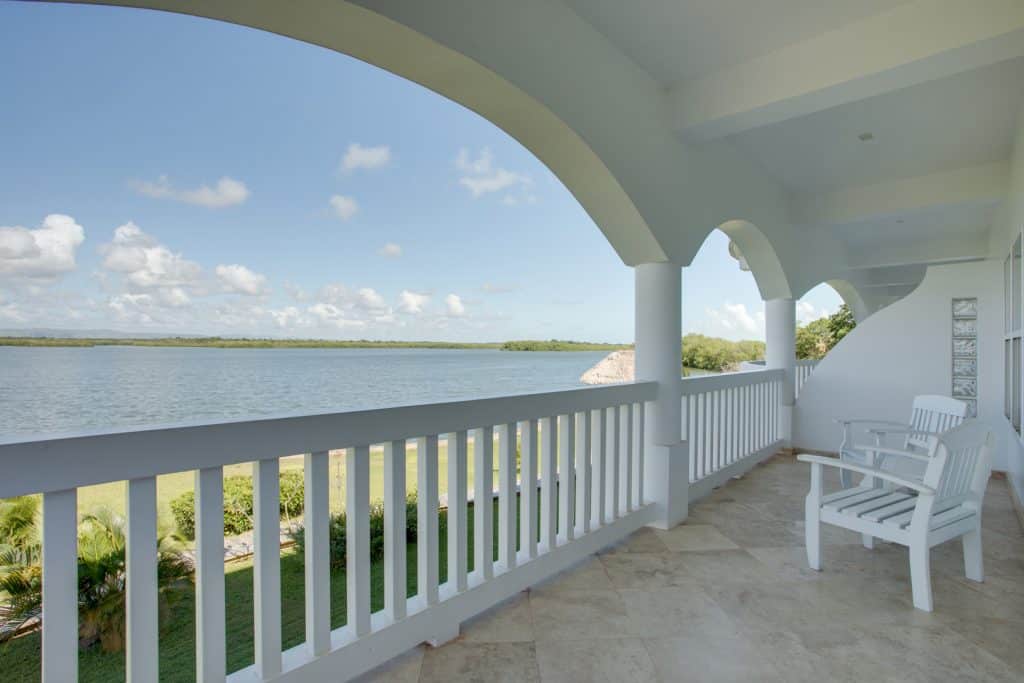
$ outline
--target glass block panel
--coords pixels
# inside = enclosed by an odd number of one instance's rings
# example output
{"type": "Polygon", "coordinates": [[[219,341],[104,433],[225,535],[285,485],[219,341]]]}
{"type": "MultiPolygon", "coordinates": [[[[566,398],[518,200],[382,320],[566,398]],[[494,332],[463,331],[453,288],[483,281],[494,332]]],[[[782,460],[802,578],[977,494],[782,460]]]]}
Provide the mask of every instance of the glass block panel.
{"type": "Polygon", "coordinates": [[[953,337],[975,337],[977,332],[977,321],[973,319],[958,319],[953,321],[953,337]]]}

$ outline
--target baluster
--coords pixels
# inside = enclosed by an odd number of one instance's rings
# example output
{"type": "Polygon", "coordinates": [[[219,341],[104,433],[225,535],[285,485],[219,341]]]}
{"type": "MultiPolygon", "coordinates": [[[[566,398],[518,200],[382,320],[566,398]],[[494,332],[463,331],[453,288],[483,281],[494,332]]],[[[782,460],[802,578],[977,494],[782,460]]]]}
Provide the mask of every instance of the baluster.
{"type": "Polygon", "coordinates": [[[737,454],[738,424],[736,419],[737,413],[737,392],[735,386],[728,390],[728,448],[728,462],[731,464],[737,460],[737,454]]]}
{"type": "Polygon", "coordinates": [[[693,395],[689,395],[685,397],[687,409],[687,418],[686,422],[688,451],[689,455],[690,481],[694,482],[698,480],[697,473],[696,427],[695,400],[693,395]]]}
{"type": "Polygon", "coordinates": [[[474,430],[474,562],[475,572],[486,581],[493,576],[493,427],[486,427],[474,430]]]}
{"type": "Polygon", "coordinates": [[[537,553],[537,452],[538,448],[537,437],[538,422],[534,419],[520,423],[520,529],[520,547],[528,559],[536,558],[537,553]]]}
{"type": "Polygon", "coordinates": [[[713,407],[712,421],[713,427],[713,442],[712,467],[715,472],[722,468],[722,449],[723,445],[721,423],[721,391],[714,391],[711,396],[713,407]]]}
{"type": "Polygon", "coordinates": [[[576,425],[576,487],[577,491],[576,500],[576,535],[581,536],[588,533],[591,529],[592,491],[592,469],[591,465],[592,443],[592,412],[588,410],[578,414],[575,419],[576,425]]]}
{"type": "Polygon", "coordinates": [[[419,595],[427,606],[438,603],[439,540],[438,535],[438,439],[436,435],[428,435],[417,440],[417,479],[418,523],[417,540],[417,587],[419,595]]]}
{"type": "Polygon", "coordinates": [[[499,562],[507,569],[512,569],[517,565],[516,549],[516,423],[512,422],[501,426],[499,433],[499,562]]]}
{"type": "Polygon", "coordinates": [[[126,497],[126,541],[125,564],[126,588],[126,628],[127,636],[126,659],[127,681],[152,681],[158,678],[158,649],[157,556],[156,479],[151,476],[128,481],[126,497]]]}
{"type": "Polygon", "coordinates": [[[329,505],[329,456],[327,451],[305,454],[304,468],[305,598],[305,613],[306,643],[315,657],[328,652],[330,645],[329,505]]]}
{"type": "Polygon", "coordinates": [[[635,422],[634,437],[635,441],[634,454],[634,485],[635,491],[634,498],[636,508],[645,504],[644,493],[644,480],[645,420],[645,405],[642,401],[635,405],[634,414],[635,422]]]}
{"type": "Polygon", "coordinates": [[[558,526],[559,542],[568,542],[574,540],[574,521],[573,516],[576,504],[576,475],[573,464],[576,453],[575,438],[576,434],[575,415],[571,414],[559,416],[558,437],[559,443],[558,450],[559,468],[558,479],[558,495],[559,517],[558,526]]]}
{"type": "Polygon", "coordinates": [[[223,472],[221,466],[197,470],[195,478],[195,544],[196,558],[195,581],[196,611],[196,679],[201,683],[224,682],[226,675],[224,552],[223,489],[223,472]]]}
{"type": "Polygon", "coordinates": [[[448,561],[448,584],[454,586],[457,592],[464,592],[468,587],[467,570],[467,432],[462,430],[448,436],[448,517],[447,521],[448,561]]]}
{"type": "Polygon", "coordinates": [[[620,411],[618,406],[606,408],[607,418],[606,427],[607,431],[606,444],[606,488],[607,494],[605,509],[607,521],[612,522],[619,516],[619,466],[620,454],[619,450],[620,444],[620,421],[619,417],[620,411]]]}
{"type": "Polygon", "coordinates": [[[78,681],[78,594],[77,559],[77,490],[70,489],[43,494],[42,562],[42,683],[62,683],[78,681]]]}
{"type": "Polygon", "coordinates": [[[592,459],[593,507],[592,528],[596,529],[604,525],[605,515],[605,462],[606,440],[606,412],[602,408],[593,412],[592,427],[592,459]]]}
{"type": "Polygon", "coordinates": [[[620,409],[621,426],[620,431],[620,505],[619,509],[621,515],[628,514],[632,509],[633,490],[632,492],[633,458],[633,415],[632,404],[624,404],[620,409]]]}
{"type": "Polygon", "coordinates": [[[384,561],[385,613],[393,623],[405,618],[407,613],[407,575],[406,454],[406,440],[397,440],[386,443],[384,447],[384,494],[385,516],[384,542],[385,550],[384,561]]]}
{"type": "Polygon", "coordinates": [[[253,462],[253,489],[254,543],[253,574],[255,667],[260,678],[269,679],[281,673],[281,638],[280,511],[279,459],[274,458],[253,462]]]}
{"type": "Polygon", "coordinates": [[[752,442],[751,435],[751,417],[752,417],[750,401],[751,396],[750,385],[745,385],[742,387],[743,397],[743,447],[742,454],[745,458],[751,451],[752,442]]]}
{"type": "Polygon", "coordinates": [[[704,478],[706,474],[704,461],[705,443],[704,420],[704,403],[705,395],[703,393],[695,395],[696,450],[697,456],[696,479],[699,480],[704,478]]]}
{"type": "Polygon", "coordinates": [[[713,472],[712,462],[713,448],[712,439],[713,435],[712,422],[712,404],[710,392],[707,392],[702,395],[703,402],[702,427],[704,436],[703,441],[704,445],[703,464],[703,476],[707,476],[713,472]]]}
{"type": "Polygon", "coordinates": [[[555,549],[557,534],[556,483],[557,473],[556,468],[557,446],[557,418],[541,418],[540,425],[541,496],[541,510],[540,543],[548,551],[555,549]]]}
{"type": "Polygon", "coordinates": [[[370,449],[367,444],[346,450],[346,573],[347,623],[357,637],[370,633],[370,538],[369,467],[370,449]]]}

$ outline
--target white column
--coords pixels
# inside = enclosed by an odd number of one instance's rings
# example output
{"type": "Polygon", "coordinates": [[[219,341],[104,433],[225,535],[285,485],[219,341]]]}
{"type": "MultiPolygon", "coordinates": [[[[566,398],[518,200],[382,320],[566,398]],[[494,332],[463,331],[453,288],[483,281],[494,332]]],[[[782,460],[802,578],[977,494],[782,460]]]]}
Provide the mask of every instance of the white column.
{"type": "Polygon", "coordinates": [[[791,445],[796,362],[795,357],[795,301],[790,298],[771,299],[765,302],[766,328],[766,368],[771,369],[783,369],[785,373],[780,399],[779,412],[779,428],[786,447],[791,445]]]}
{"type": "Polygon", "coordinates": [[[654,527],[670,528],[686,519],[688,506],[689,470],[687,445],[681,435],[681,266],[670,263],[649,263],[635,266],[635,310],[636,380],[641,381],[655,381],[659,383],[657,399],[645,405],[644,484],[645,498],[656,506],[654,527]]]}

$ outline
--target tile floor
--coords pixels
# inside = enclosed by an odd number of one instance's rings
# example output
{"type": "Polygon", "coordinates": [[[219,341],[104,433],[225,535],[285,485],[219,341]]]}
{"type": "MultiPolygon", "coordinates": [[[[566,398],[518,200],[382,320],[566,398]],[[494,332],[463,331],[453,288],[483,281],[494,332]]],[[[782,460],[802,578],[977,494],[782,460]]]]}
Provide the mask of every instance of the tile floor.
{"type": "Polygon", "coordinates": [[[960,542],[955,541],[933,549],[932,564],[935,612],[928,614],[912,609],[906,549],[885,543],[866,551],[856,534],[825,526],[824,571],[808,570],[803,547],[803,500],[809,482],[808,466],[781,454],[693,506],[687,523],[665,532],[646,528],[561,575],[518,596],[464,625],[460,638],[440,648],[418,647],[362,679],[381,682],[632,681],[1024,681],[1024,533],[1015,515],[1005,480],[992,480],[985,502],[984,525],[985,584],[975,584],[963,578],[960,542]]]}

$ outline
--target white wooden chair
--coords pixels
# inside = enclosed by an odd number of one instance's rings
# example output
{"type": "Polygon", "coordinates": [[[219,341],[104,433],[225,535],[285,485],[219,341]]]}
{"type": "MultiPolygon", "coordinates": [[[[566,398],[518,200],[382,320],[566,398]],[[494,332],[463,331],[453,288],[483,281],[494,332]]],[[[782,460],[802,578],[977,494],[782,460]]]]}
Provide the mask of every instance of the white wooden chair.
{"type": "Polygon", "coordinates": [[[990,473],[990,457],[994,443],[993,432],[973,418],[932,440],[928,454],[888,448],[889,454],[926,463],[922,480],[904,478],[883,469],[857,464],[836,458],[801,454],[797,459],[811,464],[811,488],[806,500],[806,548],[809,565],[816,570],[821,570],[820,524],[824,523],[857,531],[866,536],[877,537],[909,547],[913,602],[917,609],[932,611],[932,596],[929,564],[931,547],[962,536],[966,578],[979,582],[983,580],[981,525],[982,502],[990,473]],[[890,490],[866,484],[827,494],[823,493],[823,466],[865,475],[865,479],[886,481],[895,487],[890,490]]]}
{"type": "MultiPolygon", "coordinates": [[[[880,420],[834,420],[843,427],[843,440],[839,450],[841,460],[867,466],[883,467],[887,457],[886,448],[895,448],[924,455],[929,451],[933,437],[957,426],[966,418],[967,403],[949,397],[938,395],[919,395],[914,398],[909,422],[903,423],[880,420]],[[857,441],[858,433],[874,440],[874,445],[857,441]],[[900,443],[890,437],[902,437],[900,443]]],[[[900,469],[902,474],[923,475],[924,466],[905,461],[900,469]]],[[[844,469],[840,474],[843,487],[847,488],[853,485],[853,472],[844,469]]]]}

